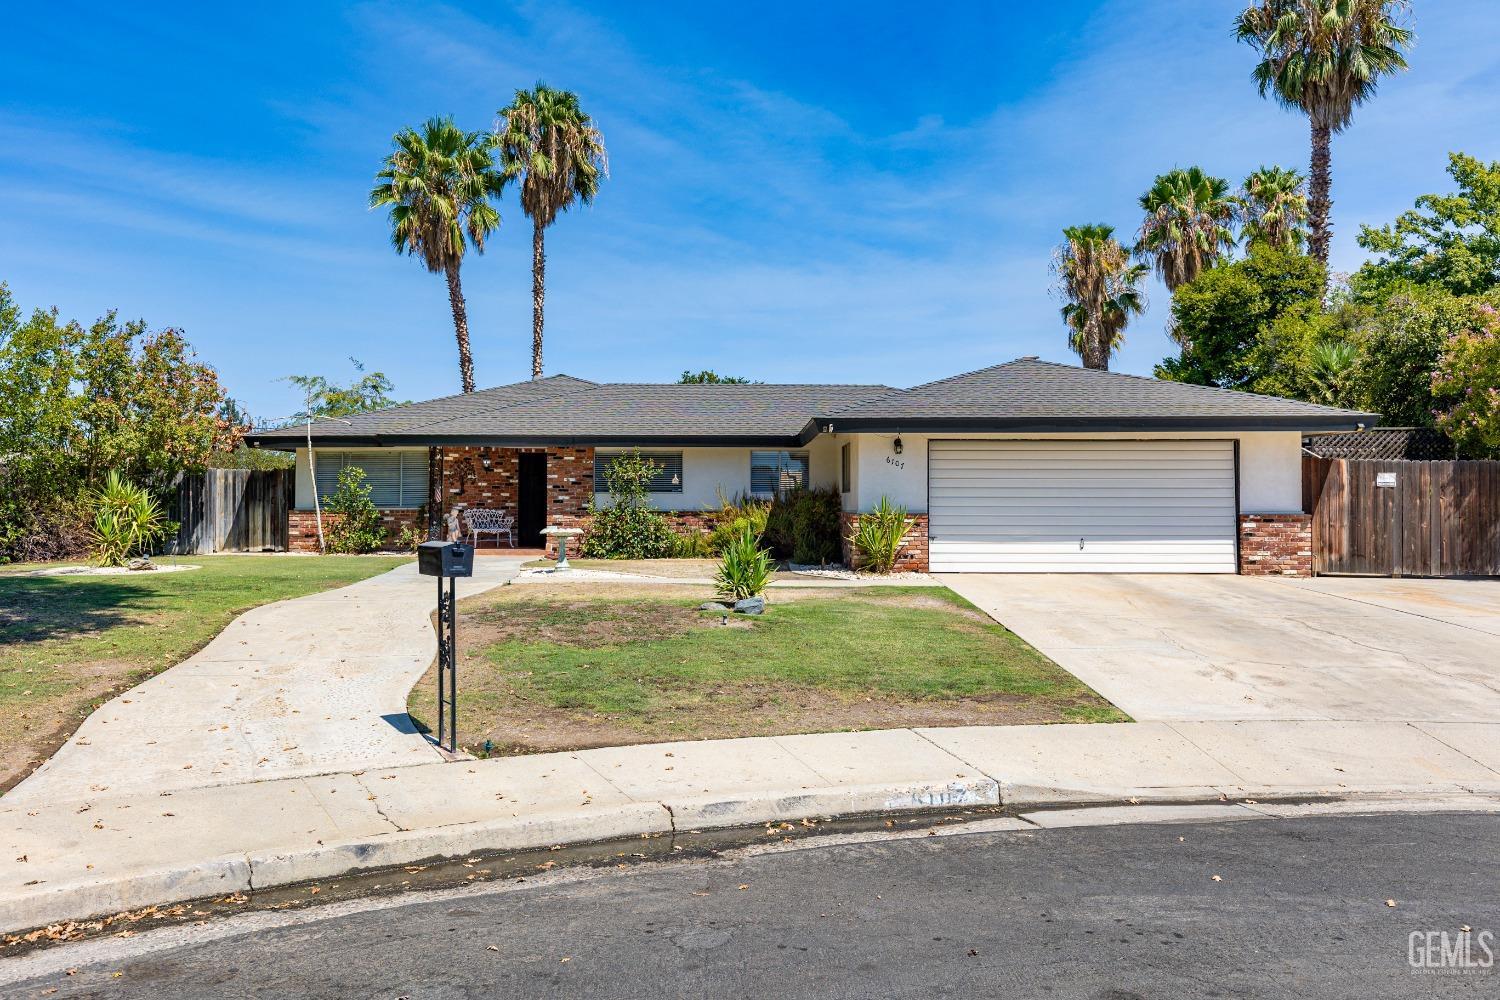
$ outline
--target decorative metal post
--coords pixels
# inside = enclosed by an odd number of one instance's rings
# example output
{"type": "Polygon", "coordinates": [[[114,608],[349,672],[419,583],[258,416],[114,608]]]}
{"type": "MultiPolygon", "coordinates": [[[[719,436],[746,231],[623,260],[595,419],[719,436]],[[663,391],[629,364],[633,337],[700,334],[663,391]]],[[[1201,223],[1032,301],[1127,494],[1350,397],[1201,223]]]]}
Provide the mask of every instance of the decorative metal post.
{"type": "Polygon", "coordinates": [[[472,576],[474,550],[465,544],[431,540],[418,545],[418,567],[420,574],[438,577],[438,654],[437,745],[450,753],[457,753],[456,718],[457,655],[456,644],[456,576],[472,576]]]}

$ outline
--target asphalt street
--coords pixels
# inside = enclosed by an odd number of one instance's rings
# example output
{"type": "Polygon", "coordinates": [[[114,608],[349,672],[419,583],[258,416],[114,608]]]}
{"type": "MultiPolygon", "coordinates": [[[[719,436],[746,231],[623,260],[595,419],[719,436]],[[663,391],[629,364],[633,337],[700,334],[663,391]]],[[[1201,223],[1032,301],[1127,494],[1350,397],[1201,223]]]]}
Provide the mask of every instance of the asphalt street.
{"type": "Polygon", "coordinates": [[[1500,953],[1500,818],[1491,815],[1391,815],[1028,830],[745,852],[720,858],[593,872],[554,872],[532,880],[294,913],[266,913],[58,948],[8,960],[0,970],[0,993],[9,996],[364,998],[579,997],[1044,997],[1125,1000],[1136,997],[1500,997],[1500,970],[1487,965],[1484,943],[1500,953]]]}

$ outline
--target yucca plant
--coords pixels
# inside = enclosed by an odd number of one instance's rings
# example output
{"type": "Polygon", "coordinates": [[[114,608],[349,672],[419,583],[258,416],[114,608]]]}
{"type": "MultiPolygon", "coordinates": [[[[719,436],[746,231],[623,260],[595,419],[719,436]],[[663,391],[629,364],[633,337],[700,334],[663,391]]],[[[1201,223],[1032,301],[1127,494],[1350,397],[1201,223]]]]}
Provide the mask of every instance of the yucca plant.
{"type": "Polygon", "coordinates": [[[859,515],[857,526],[849,539],[861,558],[863,568],[883,574],[892,572],[907,528],[907,509],[901,505],[893,504],[888,497],[883,496],[870,512],[859,515]]]}
{"type": "Polygon", "coordinates": [[[167,533],[167,525],[160,506],[147,490],[128,482],[115,471],[110,470],[102,486],[85,494],[84,501],[93,515],[92,530],[95,556],[102,566],[123,566],[133,556],[146,550],[167,533]]]}
{"type": "Polygon", "coordinates": [[[760,547],[757,536],[747,527],[725,546],[715,578],[717,593],[726,599],[736,601],[757,596],[765,590],[774,568],[770,553],[760,547]]]}

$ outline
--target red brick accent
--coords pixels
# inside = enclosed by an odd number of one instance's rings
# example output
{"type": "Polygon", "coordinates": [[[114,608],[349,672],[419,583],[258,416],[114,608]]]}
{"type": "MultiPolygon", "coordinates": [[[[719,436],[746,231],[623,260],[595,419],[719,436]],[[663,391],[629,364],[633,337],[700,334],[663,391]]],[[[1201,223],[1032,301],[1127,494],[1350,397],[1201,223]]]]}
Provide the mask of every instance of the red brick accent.
{"type": "MultiPolygon", "coordinates": [[[[908,514],[908,525],[893,568],[898,572],[929,572],[929,550],[928,517],[926,513],[908,514]]],[[[860,565],[859,553],[850,540],[857,528],[860,515],[855,512],[841,512],[840,517],[843,556],[846,563],[852,568],[858,569],[860,565]]]]}
{"type": "MultiPolygon", "coordinates": [[[[663,511],[661,512],[671,523],[674,531],[680,534],[700,533],[705,534],[711,531],[716,523],[714,511],[663,511]]],[[[585,515],[559,515],[549,522],[565,527],[575,527],[583,529],[586,534],[591,522],[591,516],[585,515]]],[[[547,536],[546,550],[548,557],[556,558],[557,546],[555,537],[547,536]]],[[[579,552],[583,535],[570,541],[569,550],[573,556],[579,552]]]]}
{"type": "Polygon", "coordinates": [[[1312,574],[1312,515],[1303,513],[1281,514],[1241,514],[1239,518],[1239,572],[1245,575],[1275,575],[1304,577],[1312,574]]]}
{"type": "MultiPolygon", "coordinates": [[[[288,515],[288,552],[319,552],[316,512],[311,510],[289,510],[288,515]]],[[[419,527],[419,511],[415,509],[385,509],[380,512],[386,531],[387,544],[393,546],[402,528],[408,525],[419,527]]],[[[341,516],[324,512],[323,519],[325,534],[331,524],[335,523],[341,516]]]]}

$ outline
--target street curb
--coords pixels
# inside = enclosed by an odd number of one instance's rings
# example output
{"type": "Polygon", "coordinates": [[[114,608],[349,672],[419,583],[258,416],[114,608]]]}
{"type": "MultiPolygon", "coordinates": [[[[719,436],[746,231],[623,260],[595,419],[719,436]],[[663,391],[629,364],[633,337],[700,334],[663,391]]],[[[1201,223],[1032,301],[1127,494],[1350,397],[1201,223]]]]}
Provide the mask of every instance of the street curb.
{"type": "MultiPolygon", "coordinates": [[[[524,850],[622,840],[796,820],[1004,805],[1007,810],[1124,807],[1120,821],[1126,823],[1132,806],[1245,805],[1243,796],[1222,797],[1222,790],[1194,786],[1130,790],[1124,795],[1101,789],[1088,790],[1007,785],[1003,801],[1001,783],[989,778],[818,789],[764,790],[737,796],[704,796],[668,802],[632,802],[604,808],[396,831],[304,848],[225,855],[200,862],[51,887],[0,901],[0,933],[16,933],[53,923],[94,918],[144,907],[253,891],[381,869],[457,859],[484,852],[524,850]]],[[[1435,789],[1419,795],[1378,792],[1317,796],[1285,790],[1267,799],[1345,805],[1350,812],[1434,801],[1435,789]]],[[[1442,796],[1448,808],[1496,809],[1496,799],[1481,795],[1456,795],[1448,788],[1442,796]]],[[[1276,802],[1268,800],[1265,817],[1274,815],[1276,802]]]]}

